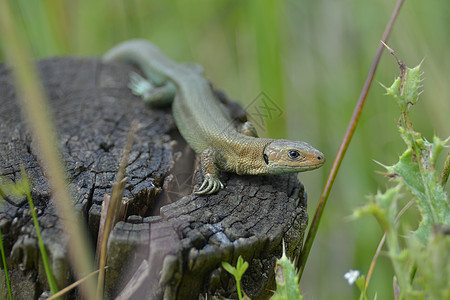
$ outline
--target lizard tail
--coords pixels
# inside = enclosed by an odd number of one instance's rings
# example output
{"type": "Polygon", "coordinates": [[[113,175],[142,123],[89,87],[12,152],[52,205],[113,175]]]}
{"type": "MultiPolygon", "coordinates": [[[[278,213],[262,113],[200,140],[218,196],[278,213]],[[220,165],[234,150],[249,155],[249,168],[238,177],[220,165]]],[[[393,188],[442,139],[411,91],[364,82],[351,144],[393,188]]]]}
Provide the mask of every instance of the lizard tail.
{"type": "Polygon", "coordinates": [[[143,39],[136,39],[123,42],[110,49],[102,58],[102,61],[106,63],[114,61],[121,61],[134,64],[141,68],[147,78],[157,85],[163,84],[166,80],[172,76],[169,73],[171,69],[176,70],[177,64],[162,53],[155,45],[148,41],[143,39]],[[173,68],[167,67],[173,65],[173,68]]]}

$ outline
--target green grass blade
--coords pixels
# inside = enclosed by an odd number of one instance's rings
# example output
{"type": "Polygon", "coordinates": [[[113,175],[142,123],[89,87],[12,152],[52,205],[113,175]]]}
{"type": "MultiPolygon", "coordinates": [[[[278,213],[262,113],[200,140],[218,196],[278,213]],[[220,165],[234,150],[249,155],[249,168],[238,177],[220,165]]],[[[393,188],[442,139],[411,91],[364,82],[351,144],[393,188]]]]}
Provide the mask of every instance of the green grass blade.
{"type": "Polygon", "coordinates": [[[48,257],[41,235],[38,221],[31,196],[30,188],[26,174],[23,166],[21,166],[22,175],[26,190],[25,190],[34,224],[38,240],[38,242],[47,278],[51,292],[54,294],[58,292],[58,288],[51,269],[50,264],[48,257]]]}
{"type": "Polygon", "coordinates": [[[363,109],[379,62],[384,48],[383,44],[387,41],[401,8],[404,0],[398,0],[388,23],[383,34],[381,41],[378,47],[359,97],[354,109],[352,116],[348,125],[347,129],[335,158],[322,193],[321,197],[311,224],[302,250],[297,263],[297,268],[299,272],[300,281],[301,280],[307,260],[313,244],[326,204],[338,172],[346,152],[351,141],[363,109]]]}
{"type": "Polygon", "coordinates": [[[3,265],[5,274],[5,278],[7,286],[9,297],[10,300],[12,300],[12,293],[10,283],[7,266],[6,262],[6,258],[3,243],[1,229],[0,230],[0,250],[2,258],[3,265]]]}
{"type": "MultiPolygon", "coordinates": [[[[21,110],[31,133],[36,141],[41,163],[51,176],[48,177],[54,202],[66,235],[70,236],[68,248],[69,256],[76,277],[81,278],[92,272],[93,266],[92,252],[87,239],[88,235],[84,224],[74,211],[71,196],[66,189],[65,170],[62,163],[59,159],[60,155],[56,140],[56,131],[52,123],[46,100],[45,94],[38,78],[36,69],[32,61],[30,50],[24,41],[24,31],[17,26],[17,18],[11,13],[10,1],[0,0],[0,37],[5,57],[12,67],[11,69],[21,110]]],[[[96,281],[94,277],[85,282],[81,291],[85,299],[96,299],[95,289],[96,281]]]]}
{"type": "Polygon", "coordinates": [[[249,25],[254,28],[257,61],[258,61],[260,87],[270,98],[276,104],[276,108],[267,101],[263,99],[261,107],[263,113],[267,124],[267,132],[270,137],[281,138],[286,138],[287,131],[286,128],[286,114],[283,83],[284,77],[283,63],[281,57],[281,28],[280,23],[284,24],[280,16],[283,9],[283,2],[272,0],[260,2],[258,1],[249,1],[249,15],[251,23],[249,25]]]}

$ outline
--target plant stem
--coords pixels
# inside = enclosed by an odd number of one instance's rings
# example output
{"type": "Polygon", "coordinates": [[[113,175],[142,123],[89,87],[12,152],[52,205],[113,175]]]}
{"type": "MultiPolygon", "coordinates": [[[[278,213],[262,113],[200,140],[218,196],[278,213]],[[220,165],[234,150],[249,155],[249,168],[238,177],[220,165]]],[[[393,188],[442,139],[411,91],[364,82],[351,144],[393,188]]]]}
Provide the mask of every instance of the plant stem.
{"type": "Polygon", "coordinates": [[[9,297],[10,300],[12,300],[12,293],[10,283],[7,266],[6,261],[5,253],[3,243],[1,229],[0,232],[0,250],[2,258],[3,265],[5,274],[5,279],[7,286],[9,297]]]}
{"type": "Polygon", "coordinates": [[[242,300],[242,294],[240,284],[240,280],[236,280],[237,289],[238,295],[239,300],[242,300]]]}
{"type": "Polygon", "coordinates": [[[50,290],[52,294],[56,294],[58,292],[58,288],[51,269],[50,264],[48,257],[42,238],[39,225],[34,207],[33,201],[31,197],[30,187],[29,186],[24,167],[21,164],[21,169],[22,177],[25,183],[25,191],[33,221],[36,232],[37,237],[43,263],[47,279],[49,284],[50,290]]]}
{"type": "MultiPolygon", "coordinates": [[[[361,92],[345,134],[331,169],[312,222],[304,246],[300,255],[298,258],[297,267],[299,271],[299,279],[301,279],[307,259],[313,244],[324,209],[342,161],[354,132],[366,100],[377,67],[384,49],[384,45],[380,42],[373,61],[361,92]]],[[[382,41],[386,43],[404,0],[398,0],[390,19],[383,34],[382,41]]]]}
{"type": "MultiPolygon", "coordinates": [[[[20,107],[28,125],[33,138],[37,142],[39,156],[44,169],[50,174],[49,182],[53,199],[65,233],[69,237],[68,253],[76,278],[82,278],[87,274],[91,273],[93,264],[92,252],[89,246],[87,231],[84,224],[74,211],[71,197],[66,188],[65,171],[61,162],[56,140],[56,131],[52,123],[43,89],[39,81],[35,67],[33,63],[32,56],[23,39],[24,33],[18,29],[17,22],[10,8],[10,1],[0,0],[0,37],[6,59],[10,63],[20,107]]],[[[81,289],[84,299],[95,299],[95,277],[85,282],[81,289]]]]}

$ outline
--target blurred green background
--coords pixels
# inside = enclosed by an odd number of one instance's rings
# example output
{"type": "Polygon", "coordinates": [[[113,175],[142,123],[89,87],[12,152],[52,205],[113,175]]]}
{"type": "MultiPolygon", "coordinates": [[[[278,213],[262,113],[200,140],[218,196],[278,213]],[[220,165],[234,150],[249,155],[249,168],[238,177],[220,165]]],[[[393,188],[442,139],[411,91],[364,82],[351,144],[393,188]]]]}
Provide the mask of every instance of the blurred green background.
{"type": "MultiPolygon", "coordinates": [[[[392,0],[363,1],[359,0],[335,1],[331,0],[267,1],[208,0],[188,1],[101,0],[93,1],[48,0],[44,1],[10,0],[15,16],[36,58],[65,55],[88,56],[100,56],[118,42],[137,37],[149,39],[159,46],[168,56],[178,61],[194,61],[203,65],[207,76],[219,88],[225,90],[228,96],[248,106],[262,91],[279,105],[283,114],[269,120],[266,134],[272,137],[304,140],[323,151],[329,160],[322,169],[298,175],[306,187],[309,199],[308,210],[312,217],[328,173],[346,128],[383,31],[395,4],[392,0]]],[[[327,208],[302,279],[301,287],[306,299],[357,299],[356,287],[348,285],[342,276],[350,269],[358,269],[366,273],[382,233],[375,220],[368,217],[358,221],[348,221],[354,207],[366,201],[368,195],[384,188],[389,183],[376,171],[384,171],[374,160],[391,165],[405,148],[395,128],[399,112],[393,99],[386,96],[377,81],[389,86],[399,72],[395,60],[385,51],[380,64],[365,109],[330,196],[327,208]]],[[[406,64],[413,67],[423,59],[424,91],[411,116],[416,130],[421,131],[430,140],[434,134],[444,138],[450,135],[450,33],[450,1],[430,1],[413,0],[405,2],[388,44],[406,64]]],[[[380,256],[368,294],[371,299],[377,294],[378,299],[392,299],[392,270],[386,257],[380,256]]],[[[416,215],[412,210],[407,217],[415,219],[416,215]]]]}

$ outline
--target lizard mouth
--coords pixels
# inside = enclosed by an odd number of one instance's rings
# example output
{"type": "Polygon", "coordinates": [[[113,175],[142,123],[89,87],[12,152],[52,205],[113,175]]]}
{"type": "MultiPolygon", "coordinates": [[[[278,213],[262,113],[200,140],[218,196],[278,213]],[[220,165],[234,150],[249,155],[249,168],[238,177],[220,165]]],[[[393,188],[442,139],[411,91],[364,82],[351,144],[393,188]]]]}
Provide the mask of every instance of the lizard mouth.
{"type": "Polygon", "coordinates": [[[319,162],[312,164],[311,162],[307,165],[285,164],[274,164],[270,166],[269,167],[269,173],[272,174],[281,174],[296,173],[308,171],[320,168],[323,164],[323,162],[319,162]]]}

